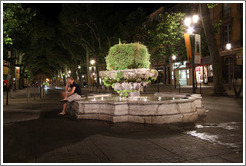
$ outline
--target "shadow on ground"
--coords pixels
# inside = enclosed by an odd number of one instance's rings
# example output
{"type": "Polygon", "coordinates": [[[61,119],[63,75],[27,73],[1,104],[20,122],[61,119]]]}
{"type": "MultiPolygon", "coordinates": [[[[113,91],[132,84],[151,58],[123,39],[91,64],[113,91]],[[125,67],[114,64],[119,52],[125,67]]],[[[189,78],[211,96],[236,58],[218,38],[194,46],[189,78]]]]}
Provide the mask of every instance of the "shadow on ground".
{"type": "Polygon", "coordinates": [[[129,138],[135,139],[139,139],[139,140],[148,138],[169,137],[175,134],[175,135],[180,134],[186,130],[191,130],[195,128],[194,124],[187,124],[183,125],[179,124],[173,125],[146,125],[140,124],[126,123],[114,124],[109,122],[89,120],[77,120],[67,115],[62,117],[57,117],[57,111],[47,112],[42,114],[41,119],[15,123],[10,123],[4,126],[4,138],[3,142],[4,146],[9,148],[4,148],[4,154],[3,156],[4,162],[26,162],[31,160],[37,156],[39,156],[47,152],[72,144],[79,142],[92,135],[102,135],[114,137],[129,138]],[[12,140],[13,136],[18,141],[12,140]]]}

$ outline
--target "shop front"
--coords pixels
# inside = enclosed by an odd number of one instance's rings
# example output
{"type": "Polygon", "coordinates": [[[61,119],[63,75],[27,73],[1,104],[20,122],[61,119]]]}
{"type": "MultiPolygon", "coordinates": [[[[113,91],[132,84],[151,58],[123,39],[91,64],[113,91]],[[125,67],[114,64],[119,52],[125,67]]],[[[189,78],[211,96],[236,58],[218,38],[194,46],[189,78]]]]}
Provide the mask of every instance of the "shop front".
{"type": "MultiPolygon", "coordinates": [[[[188,85],[192,85],[192,69],[189,63],[189,61],[185,61],[183,62],[176,62],[172,64],[172,69],[171,73],[172,77],[172,84],[175,85],[175,84],[178,85],[180,84],[182,86],[188,85]]],[[[194,74],[196,84],[211,85],[212,82],[213,84],[213,69],[211,63],[211,58],[209,57],[203,57],[201,60],[201,64],[195,66],[195,72],[194,74]]]]}
{"type": "Polygon", "coordinates": [[[180,84],[182,86],[188,85],[190,81],[190,75],[189,77],[190,71],[190,69],[187,69],[186,65],[187,61],[182,61],[184,62],[176,62],[172,64],[172,69],[173,69],[171,73],[172,77],[172,84],[175,85],[175,84],[178,85],[180,84]]]}
{"type": "Polygon", "coordinates": [[[196,75],[195,79],[197,83],[208,84],[213,82],[213,70],[212,65],[202,65],[200,66],[196,66],[195,71],[195,77],[196,75]]]}
{"type": "Polygon", "coordinates": [[[9,68],[9,63],[7,61],[3,60],[3,79],[7,80],[8,79],[7,76],[8,78],[9,68]]]}

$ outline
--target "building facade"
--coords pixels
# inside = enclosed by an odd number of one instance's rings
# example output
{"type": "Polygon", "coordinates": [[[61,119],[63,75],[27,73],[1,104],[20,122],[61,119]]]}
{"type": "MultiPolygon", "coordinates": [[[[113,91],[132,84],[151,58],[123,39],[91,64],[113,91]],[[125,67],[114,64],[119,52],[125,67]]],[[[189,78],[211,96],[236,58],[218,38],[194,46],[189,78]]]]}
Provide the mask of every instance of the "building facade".
{"type": "MultiPolygon", "coordinates": [[[[233,81],[241,82],[243,73],[243,3],[219,3],[213,8],[209,9],[211,21],[214,26],[219,22],[221,22],[218,32],[215,37],[217,42],[217,46],[221,57],[222,67],[223,71],[224,83],[230,87],[233,81]]],[[[185,61],[173,61],[170,57],[168,65],[163,64],[162,60],[153,66],[159,71],[160,78],[156,82],[162,82],[165,84],[188,85],[192,85],[192,72],[189,60],[185,61]],[[165,66],[165,70],[161,68],[163,65],[165,66]]],[[[213,85],[213,70],[211,57],[208,55],[202,55],[201,63],[196,65],[195,70],[195,80],[197,84],[209,85],[213,85]]],[[[172,8],[167,10],[170,12],[182,12],[183,4],[177,4],[172,8]]],[[[158,10],[151,15],[152,18],[156,18],[154,14],[166,10],[158,10]]],[[[193,5],[192,9],[197,9],[198,5],[193,5]]],[[[187,13],[188,16],[191,13],[187,13]]],[[[202,38],[201,40],[207,40],[202,38]]],[[[195,10],[191,11],[194,12],[195,10]]]]}
{"type": "Polygon", "coordinates": [[[214,24],[220,20],[222,21],[222,24],[220,28],[220,32],[216,36],[217,45],[220,51],[220,52],[223,68],[224,83],[229,85],[229,88],[231,85],[233,80],[241,81],[243,74],[243,35],[244,37],[243,30],[243,4],[241,3],[221,3],[214,7],[215,8],[210,9],[210,15],[212,23],[214,24]],[[231,47],[230,49],[225,47],[228,43],[231,47]]]}

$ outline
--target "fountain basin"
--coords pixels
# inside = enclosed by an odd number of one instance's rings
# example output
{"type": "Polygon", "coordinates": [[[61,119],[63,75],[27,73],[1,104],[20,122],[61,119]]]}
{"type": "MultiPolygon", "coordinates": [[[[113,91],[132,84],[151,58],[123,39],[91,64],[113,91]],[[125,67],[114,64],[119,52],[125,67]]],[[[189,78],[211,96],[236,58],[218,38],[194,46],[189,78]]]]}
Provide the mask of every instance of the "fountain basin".
{"type": "Polygon", "coordinates": [[[202,104],[202,99],[201,95],[197,94],[185,94],[163,93],[155,93],[154,96],[158,99],[154,100],[151,100],[146,97],[141,98],[134,100],[123,99],[115,100],[114,98],[101,95],[98,97],[95,95],[88,98],[79,99],[72,102],[70,108],[70,113],[78,119],[89,119],[110,121],[115,123],[118,122],[133,122],[138,123],[157,124],[182,123],[189,122],[193,122],[197,120],[200,115],[205,115],[205,109],[202,104]],[[165,100],[158,100],[161,98],[165,98],[165,100]]]}

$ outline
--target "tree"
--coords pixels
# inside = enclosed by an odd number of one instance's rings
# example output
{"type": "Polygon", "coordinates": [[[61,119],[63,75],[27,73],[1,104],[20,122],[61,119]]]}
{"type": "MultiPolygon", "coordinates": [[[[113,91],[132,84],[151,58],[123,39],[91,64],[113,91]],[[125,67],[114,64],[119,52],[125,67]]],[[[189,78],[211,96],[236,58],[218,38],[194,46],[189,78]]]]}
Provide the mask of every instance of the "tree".
{"type": "MultiPolygon", "coordinates": [[[[13,82],[13,76],[15,71],[15,67],[17,64],[20,68],[20,79],[21,81],[23,77],[23,73],[22,58],[29,43],[27,39],[25,43],[24,44],[23,40],[28,38],[29,36],[25,33],[28,33],[28,25],[32,19],[36,14],[36,12],[31,10],[32,9],[28,8],[24,9],[21,4],[13,3],[4,3],[3,6],[3,43],[4,53],[3,58],[9,62],[10,62],[10,74],[12,78],[10,80],[8,76],[8,82],[14,89],[13,82]]],[[[19,84],[20,86],[21,88],[21,84],[19,84]]]]}
{"type": "Polygon", "coordinates": [[[148,39],[146,40],[147,44],[149,47],[153,52],[153,58],[158,59],[162,56],[166,57],[168,59],[171,55],[175,54],[180,56],[184,56],[185,54],[185,46],[183,34],[184,32],[184,28],[181,22],[183,20],[184,14],[182,13],[163,13],[165,14],[160,14],[159,19],[156,24],[154,28],[150,29],[148,29],[148,39]]]}
{"type": "Polygon", "coordinates": [[[215,35],[213,29],[213,27],[211,23],[210,16],[209,12],[208,5],[204,3],[200,3],[202,4],[199,4],[200,13],[202,18],[202,22],[204,29],[205,34],[210,54],[212,58],[213,71],[214,77],[213,75],[214,89],[214,95],[220,96],[222,95],[226,95],[225,90],[223,83],[223,78],[222,69],[221,60],[219,52],[216,41],[215,35]]]}
{"type": "Polygon", "coordinates": [[[128,43],[142,41],[143,30],[142,27],[144,22],[146,22],[147,15],[146,14],[142,7],[140,7],[135,11],[134,11],[127,15],[127,16],[120,24],[119,31],[120,29],[120,34],[119,38],[124,42],[128,43]]]}
{"type": "Polygon", "coordinates": [[[164,75],[163,79],[164,85],[166,82],[166,64],[169,60],[171,55],[178,55],[181,59],[182,60],[186,58],[186,52],[184,38],[184,30],[183,26],[181,22],[183,20],[184,14],[179,12],[167,13],[168,12],[161,14],[160,14],[157,20],[151,21],[146,22],[143,27],[145,31],[143,36],[145,36],[143,43],[149,48],[151,55],[152,63],[158,63],[162,58],[163,64],[162,68],[164,75]]]}
{"type": "Polygon", "coordinates": [[[13,43],[13,38],[15,33],[18,32],[22,32],[26,30],[26,27],[31,19],[32,19],[32,17],[36,15],[36,12],[31,10],[30,8],[24,9],[21,4],[13,3],[4,3],[3,6],[3,41],[4,45],[14,44],[13,43]]]}
{"type": "MultiPolygon", "coordinates": [[[[90,85],[89,59],[92,58],[96,59],[97,75],[99,75],[98,64],[102,64],[105,63],[105,57],[111,45],[118,41],[119,27],[120,22],[122,21],[124,16],[124,12],[120,13],[115,11],[115,7],[118,8],[113,4],[67,4],[62,6],[62,11],[60,15],[60,23],[61,21],[60,29],[61,33],[62,31],[63,39],[62,44],[64,48],[68,50],[72,58],[75,62],[82,58],[85,62],[87,70],[87,76],[88,84],[90,85]],[[78,48],[84,51],[83,53],[79,54],[74,50],[78,48]],[[80,11],[83,10],[83,12],[80,11]]],[[[97,77],[97,82],[99,82],[99,77],[97,77]]]]}

